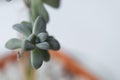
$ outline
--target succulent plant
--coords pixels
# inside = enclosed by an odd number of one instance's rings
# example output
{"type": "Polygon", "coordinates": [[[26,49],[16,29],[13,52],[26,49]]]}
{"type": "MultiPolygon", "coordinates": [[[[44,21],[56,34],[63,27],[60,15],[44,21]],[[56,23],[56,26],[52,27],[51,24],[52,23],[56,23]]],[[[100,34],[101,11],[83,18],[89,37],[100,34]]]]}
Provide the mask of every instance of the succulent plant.
{"type": "Polygon", "coordinates": [[[38,15],[42,16],[45,20],[47,23],[49,20],[49,15],[44,5],[45,4],[46,4],[54,8],[59,8],[60,4],[60,0],[26,0],[27,6],[28,4],[30,8],[30,12],[32,17],[33,22],[38,16],[38,15]],[[29,5],[30,4],[32,5],[29,5]]]}
{"type": "Polygon", "coordinates": [[[30,51],[31,61],[32,66],[36,69],[37,69],[42,65],[43,61],[48,61],[50,58],[50,54],[48,52],[49,49],[55,50],[59,50],[60,49],[60,45],[58,41],[52,36],[50,36],[46,30],[46,22],[43,17],[39,16],[38,16],[34,22],[33,24],[28,22],[25,22],[25,21],[19,24],[15,24],[13,27],[13,29],[14,29],[22,34],[23,34],[24,38],[25,36],[24,40],[19,39],[15,38],[13,38],[9,40],[8,41],[5,46],[7,46],[5,47],[12,50],[20,48],[24,51],[30,51]]]}

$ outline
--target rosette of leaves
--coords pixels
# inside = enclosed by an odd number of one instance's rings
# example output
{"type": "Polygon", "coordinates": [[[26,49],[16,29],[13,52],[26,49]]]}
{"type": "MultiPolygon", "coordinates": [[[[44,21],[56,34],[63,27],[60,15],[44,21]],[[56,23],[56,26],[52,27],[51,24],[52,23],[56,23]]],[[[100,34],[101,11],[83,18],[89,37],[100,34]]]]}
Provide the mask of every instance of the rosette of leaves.
{"type": "Polygon", "coordinates": [[[15,38],[8,40],[8,43],[7,41],[6,46],[7,48],[12,50],[20,48],[24,51],[30,51],[31,58],[29,59],[31,59],[31,63],[34,68],[37,69],[42,65],[43,61],[48,61],[50,58],[50,56],[48,52],[49,49],[55,50],[59,50],[60,48],[59,42],[53,37],[48,35],[47,31],[46,30],[46,23],[44,19],[45,18],[43,18],[39,16],[38,18],[37,16],[37,18],[33,24],[32,24],[28,22],[23,22],[20,24],[15,24],[13,27],[14,29],[24,35],[25,39],[23,40],[22,40],[15,38]]]}
{"type": "Polygon", "coordinates": [[[42,16],[45,20],[47,23],[49,20],[49,16],[47,11],[44,5],[45,4],[46,4],[54,8],[59,8],[60,4],[60,0],[25,0],[26,4],[29,5],[30,11],[32,18],[33,22],[37,17],[38,16],[42,16]]]}

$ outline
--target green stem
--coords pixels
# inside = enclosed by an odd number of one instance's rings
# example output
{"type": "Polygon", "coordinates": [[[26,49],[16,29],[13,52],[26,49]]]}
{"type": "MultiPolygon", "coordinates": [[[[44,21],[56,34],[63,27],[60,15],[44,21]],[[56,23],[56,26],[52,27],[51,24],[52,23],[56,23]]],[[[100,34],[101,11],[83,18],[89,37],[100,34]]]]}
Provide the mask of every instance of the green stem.
{"type": "Polygon", "coordinates": [[[45,20],[47,23],[49,20],[49,16],[43,4],[43,0],[31,0],[30,14],[30,16],[32,20],[33,23],[38,16],[42,16],[45,20]]]}
{"type": "MultiPolygon", "coordinates": [[[[27,6],[29,10],[29,13],[30,17],[29,15],[30,19],[29,17],[31,23],[33,23],[38,16],[39,16],[38,7],[40,5],[42,5],[42,0],[25,0],[25,4],[28,5],[30,6],[27,6]],[[26,3],[27,3],[28,4],[26,4],[26,3]]],[[[28,65],[24,67],[27,67],[25,71],[25,78],[26,76],[25,80],[35,80],[35,71],[32,67],[31,65],[30,58],[30,56],[26,55],[24,56],[29,59],[27,62],[27,60],[25,61],[29,64],[28,65]]],[[[31,53],[29,52],[30,53],[25,53],[27,54],[31,53]]]]}
{"type": "Polygon", "coordinates": [[[38,15],[39,17],[38,6],[39,5],[43,2],[40,0],[31,0],[31,7],[30,12],[30,16],[33,22],[34,22],[37,17],[38,15]]]}

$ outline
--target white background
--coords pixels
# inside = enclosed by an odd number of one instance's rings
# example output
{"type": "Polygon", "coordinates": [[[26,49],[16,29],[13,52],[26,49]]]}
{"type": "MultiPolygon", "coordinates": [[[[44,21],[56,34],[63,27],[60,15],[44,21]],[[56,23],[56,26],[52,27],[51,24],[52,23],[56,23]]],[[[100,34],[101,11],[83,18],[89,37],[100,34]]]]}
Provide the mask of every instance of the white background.
{"type": "MultiPolygon", "coordinates": [[[[48,25],[47,25],[49,33],[57,38],[60,42],[62,46],[62,48],[68,51],[75,57],[82,62],[89,68],[98,74],[99,74],[106,79],[104,80],[120,80],[120,1],[118,0],[62,0],[60,9],[55,9],[51,8],[48,6],[46,6],[50,15],[50,21],[48,25]]],[[[14,24],[19,22],[23,20],[27,20],[27,11],[24,5],[21,0],[14,0],[10,2],[6,2],[3,0],[0,3],[0,51],[1,53],[5,51],[4,45],[7,40],[13,37],[16,37],[17,32],[13,30],[11,26],[14,24]]]]}

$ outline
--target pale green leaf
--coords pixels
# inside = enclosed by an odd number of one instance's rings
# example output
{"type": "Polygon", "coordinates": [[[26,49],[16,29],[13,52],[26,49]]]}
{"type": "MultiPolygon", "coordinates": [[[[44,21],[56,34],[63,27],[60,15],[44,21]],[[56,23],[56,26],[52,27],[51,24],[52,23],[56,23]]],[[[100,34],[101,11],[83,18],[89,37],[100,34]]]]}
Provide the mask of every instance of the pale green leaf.
{"type": "Polygon", "coordinates": [[[60,5],[60,0],[43,0],[45,3],[55,8],[58,8],[60,5]]]}
{"type": "Polygon", "coordinates": [[[43,62],[43,61],[42,57],[40,53],[41,53],[39,49],[37,48],[33,50],[32,50],[30,55],[31,57],[31,63],[34,68],[37,69],[40,67],[41,67],[41,66],[43,62]]]}
{"type": "Polygon", "coordinates": [[[50,47],[48,43],[47,42],[44,42],[40,43],[36,44],[36,45],[39,49],[48,50],[50,47]]]}
{"type": "Polygon", "coordinates": [[[48,34],[44,32],[42,32],[37,35],[37,36],[40,40],[42,42],[46,40],[47,40],[48,34]]]}
{"type": "Polygon", "coordinates": [[[45,32],[46,30],[46,23],[42,17],[38,16],[34,23],[33,30],[33,34],[37,35],[42,32],[45,32]]]}
{"type": "Polygon", "coordinates": [[[6,44],[5,43],[6,48],[13,50],[14,49],[21,48],[21,47],[23,43],[23,41],[19,39],[14,38],[9,40],[8,40],[6,44]]]}
{"type": "Polygon", "coordinates": [[[28,28],[31,32],[32,34],[32,23],[26,21],[22,21],[21,24],[22,24],[28,28]]]}
{"type": "Polygon", "coordinates": [[[25,22],[24,24],[16,24],[13,26],[13,30],[14,29],[22,34],[26,37],[27,37],[32,33],[30,29],[26,24],[25,26],[25,22]]]}

